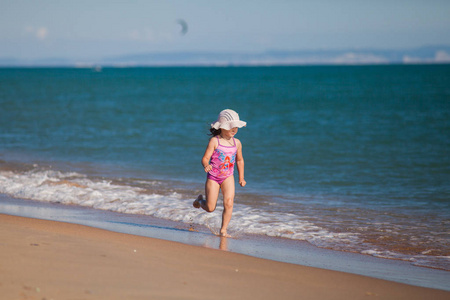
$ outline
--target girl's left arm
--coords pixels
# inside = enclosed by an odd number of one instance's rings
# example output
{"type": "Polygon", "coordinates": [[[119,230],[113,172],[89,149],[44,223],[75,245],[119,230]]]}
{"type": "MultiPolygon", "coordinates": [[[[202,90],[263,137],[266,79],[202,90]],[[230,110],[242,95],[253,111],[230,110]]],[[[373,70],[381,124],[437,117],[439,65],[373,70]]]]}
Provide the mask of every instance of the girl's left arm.
{"type": "Polygon", "coordinates": [[[244,178],[244,160],[242,152],[242,145],[240,141],[238,140],[237,144],[236,163],[239,175],[239,183],[243,188],[246,184],[246,182],[244,178]]]}

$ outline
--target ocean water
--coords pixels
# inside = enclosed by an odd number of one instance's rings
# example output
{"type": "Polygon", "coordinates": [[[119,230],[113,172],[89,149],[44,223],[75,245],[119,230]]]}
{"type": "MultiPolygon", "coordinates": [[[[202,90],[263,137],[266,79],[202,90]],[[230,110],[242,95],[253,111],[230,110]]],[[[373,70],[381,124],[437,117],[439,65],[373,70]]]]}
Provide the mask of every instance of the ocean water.
{"type": "Polygon", "coordinates": [[[247,187],[237,187],[234,212],[229,230],[237,239],[250,235],[264,235],[276,238],[304,240],[318,247],[410,261],[416,265],[450,270],[450,65],[393,65],[386,66],[231,67],[227,68],[107,68],[100,70],[68,68],[0,69],[0,193],[17,198],[90,207],[130,214],[147,215],[193,225],[205,224],[215,234],[220,226],[221,207],[211,214],[192,208],[192,200],[203,191],[205,175],[200,162],[208,141],[208,128],[223,108],[235,109],[248,124],[236,134],[243,144],[247,187]]]}

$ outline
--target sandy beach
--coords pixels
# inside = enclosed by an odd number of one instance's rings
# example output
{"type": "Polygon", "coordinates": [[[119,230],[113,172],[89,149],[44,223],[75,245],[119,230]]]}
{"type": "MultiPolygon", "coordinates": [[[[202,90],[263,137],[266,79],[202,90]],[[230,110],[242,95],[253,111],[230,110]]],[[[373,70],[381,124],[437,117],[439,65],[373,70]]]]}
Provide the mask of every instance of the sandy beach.
{"type": "Polygon", "coordinates": [[[113,232],[80,225],[5,215],[0,215],[0,230],[2,238],[0,244],[0,293],[3,299],[190,299],[392,299],[449,299],[450,292],[414,286],[356,275],[266,260],[229,252],[187,245],[179,243],[113,232]]]}

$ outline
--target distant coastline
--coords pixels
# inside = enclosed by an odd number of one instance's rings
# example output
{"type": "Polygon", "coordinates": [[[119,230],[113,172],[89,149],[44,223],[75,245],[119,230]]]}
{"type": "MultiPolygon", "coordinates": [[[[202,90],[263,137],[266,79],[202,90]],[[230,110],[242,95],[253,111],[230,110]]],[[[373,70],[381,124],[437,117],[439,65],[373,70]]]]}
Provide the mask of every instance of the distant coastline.
{"type": "Polygon", "coordinates": [[[271,50],[260,53],[230,52],[166,52],[131,54],[127,55],[97,58],[86,58],[82,59],[72,58],[64,58],[22,59],[11,57],[0,57],[0,67],[111,67],[192,66],[291,66],[314,65],[363,65],[386,64],[450,64],[450,46],[426,46],[417,48],[392,50],[384,49],[348,49],[326,50],[319,49],[313,50],[295,50],[291,51],[279,50],[271,50]]]}

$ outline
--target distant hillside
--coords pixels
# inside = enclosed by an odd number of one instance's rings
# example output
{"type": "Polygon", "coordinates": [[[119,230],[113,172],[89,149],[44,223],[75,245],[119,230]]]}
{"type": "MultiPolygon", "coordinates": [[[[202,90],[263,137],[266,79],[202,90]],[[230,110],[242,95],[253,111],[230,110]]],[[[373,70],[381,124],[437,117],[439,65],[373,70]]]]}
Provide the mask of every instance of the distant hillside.
{"type": "Polygon", "coordinates": [[[149,53],[135,54],[88,60],[76,60],[68,58],[50,58],[38,60],[20,60],[13,58],[0,58],[0,66],[99,66],[242,66],[297,65],[348,65],[371,64],[425,64],[450,63],[450,46],[428,46],[419,48],[396,50],[368,49],[314,50],[284,51],[273,50],[260,53],[237,53],[225,52],[221,53],[211,52],[183,52],[149,53]]]}
{"type": "Polygon", "coordinates": [[[317,50],[295,51],[269,51],[262,53],[218,53],[206,52],[152,53],[113,57],[103,60],[102,63],[116,65],[319,65],[330,64],[334,65],[347,64],[391,64],[414,63],[450,63],[450,46],[436,46],[432,47],[423,47],[414,49],[402,50],[351,49],[339,50],[317,50]]]}

